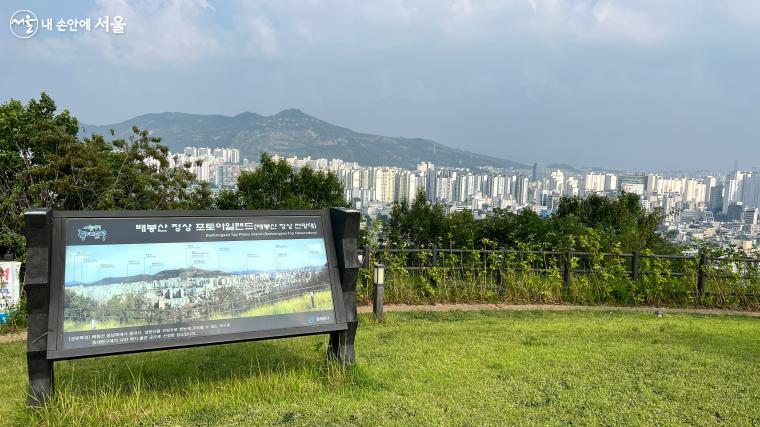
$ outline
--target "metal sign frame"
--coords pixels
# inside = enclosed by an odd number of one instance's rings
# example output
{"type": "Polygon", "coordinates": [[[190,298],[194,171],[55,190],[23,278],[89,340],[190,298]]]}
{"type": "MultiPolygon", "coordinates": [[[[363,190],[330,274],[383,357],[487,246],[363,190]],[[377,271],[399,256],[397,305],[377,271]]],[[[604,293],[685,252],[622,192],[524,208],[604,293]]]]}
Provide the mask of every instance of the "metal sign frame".
{"type": "Polygon", "coordinates": [[[345,365],[355,363],[354,342],[357,325],[356,302],[356,284],[359,266],[357,241],[359,226],[359,212],[347,209],[333,208],[328,210],[249,211],[242,210],[222,211],[54,211],[47,209],[34,209],[25,214],[27,245],[27,261],[25,282],[27,298],[28,322],[27,357],[30,383],[28,405],[43,406],[54,392],[53,362],[60,360],[248,341],[330,333],[329,354],[345,365]],[[68,219],[168,218],[292,217],[313,216],[321,219],[329,272],[335,318],[334,324],[303,326],[199,336],[158,341],[150,341],[79,348],[64,349],[62,345],[63,325],[64,260],[66,245],[66,223],[68,219]]]}

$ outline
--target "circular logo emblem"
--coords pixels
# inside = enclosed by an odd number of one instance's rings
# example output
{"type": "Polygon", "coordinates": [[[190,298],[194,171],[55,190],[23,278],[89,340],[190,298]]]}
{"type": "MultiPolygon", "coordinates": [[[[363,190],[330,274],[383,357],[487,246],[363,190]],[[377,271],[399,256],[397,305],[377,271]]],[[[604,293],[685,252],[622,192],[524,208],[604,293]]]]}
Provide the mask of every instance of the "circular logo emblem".
{"type": "Polygon", "coordinates": [[[35,35],[38,29],[39,23],[35,14],[28,10],[19,10],[12,15],[10,21],[10,29],[14,36],[18,38],[25,39],[29,38],[35,35]]]}

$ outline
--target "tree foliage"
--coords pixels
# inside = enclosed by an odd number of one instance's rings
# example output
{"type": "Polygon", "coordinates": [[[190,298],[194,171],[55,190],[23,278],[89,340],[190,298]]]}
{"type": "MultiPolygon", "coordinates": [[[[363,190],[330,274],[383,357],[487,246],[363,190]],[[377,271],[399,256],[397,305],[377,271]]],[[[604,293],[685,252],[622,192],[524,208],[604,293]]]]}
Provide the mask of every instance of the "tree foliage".
{"type": "Polygon", "coordinates": [[[236,190],[228,190],[220,192],[215,201],[216,207],[220,209],[319,209],[331,207],[342,207],[347,206],[342,185],[334,173],[330,172],[315,171],[308,166],[296,170],[283,159],[275,160],[270,156],[264,153],[260,158],[259,166],[253,171],[243,171],[238,179],[236,190]]]}
{"type": "Polygon", "coordinates": [[[585,198],[573,197],[563,198],[555,215],[558,220],[570,220],[575,221],[587,227],[596,229],[602,237],[606,246],[619,242],[621,248],[627,251],[650,249],[666,250],[668,245],[662,237],[656,233],[657,226],[661,220],[662,214],[661,208],[657,208],[648,213],[641,204],[640,198],[637,194],[623,192],[616,199],[594,194],[585,198]]]}
{"type": "Polygon", "coordinates": [[[548,250],[603,251],[628,251],[650,249],[660,252],[667,252],[673,249],[655,232],[661,216],[658,210],[648,213],[642,208],[638,195],[624,193],[615,198],[593,195],[587,198],[563,198],[556,213],[544,220],[532,210],[526,209],[516,212],[496,208],[493,214],[481,220],[476,220],[469,210],[447,214],[441,204],[428,202],[421,191],[411,203],[404,200],[394,204],[390,217],[384,226],[383,233],[388,243],[393,246],[429,247],[433,245],[456,248],[502,247],[515,249],[525,247],[548,250]]]}
{"type": "Polygon", "coordinates": [[[477,239],[477,223],[469,210],[446,214],[443,206],[439,203],[432,203],[427,200],[424,191],[419,191],[411,203],[404,199],[394,204],[390,215],[383,228],[383,234],[389,245],[396,246],[428,247],[432,245],[451,247],[473,247],[477,239]]]}
{"type": "Polygon", "coordinates": [[[0,225],[0,251],[9,250],[19,256],[23,256],[25,245],[23,235],[23,213],[30,208],[45,207],[64,210],[200,209],[211,207],[211,200],[207,186],[196,181],[192,173],[182,166],[170,166],[168,148],[160,144],[160,139],[150,135],[147,131],[133,128],[133,133],[127,140],[119,139],[107,142],[101,134],[79,139],[79,122],[66,110],[57,114],[55,102],[43,92],[38,100],[32,99],[25,105],[14,99],[0,106],[0,215],[4,219],[0,225]]]}

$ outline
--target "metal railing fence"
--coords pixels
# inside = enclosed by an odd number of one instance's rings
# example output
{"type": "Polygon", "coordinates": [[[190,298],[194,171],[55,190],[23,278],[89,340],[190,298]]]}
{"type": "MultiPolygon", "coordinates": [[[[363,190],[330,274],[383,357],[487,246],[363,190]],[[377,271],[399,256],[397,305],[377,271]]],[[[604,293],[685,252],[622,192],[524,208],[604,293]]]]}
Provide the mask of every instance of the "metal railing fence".
{"type": "MultiPolygon", "coordinates": [[[[405,294],[407,299],[414,299],[414,292],[420,293],[420,301],[447,302],[452,286],[461,288],[467,286],[466,280],[477,281],[478,292],[489,301],[500,300],[507,301],[515,296],[515,292],[510,293],[510,288],[519,288],[519,274],[532,274],[544,277],[554,290],[553,302],[576,302],[581,286],[577,279],[594,280],[601,282],[615,283],[617,295],[632,294],[629,299],[616,297],[610,290],[607,297],[594,301],[592,296],[586,296],[583,302],[634,304],[649,304],[760,307],[760,258],[712,256],[702,251],[694,255],[654,254],[644,252],[618,253],[572,251],[496,249],[426,248],[383,248],[374,250],[367,246],[363,248],[361,257],[363,273],[359,291],[361,300],[373,299],[371,267],[378,263],[385,265],[390,302],[405,302],[393,296],[394,288],[408,288],[405,294]],[[649,298],[658,293],[659,297],[649,298]]],[[[472,301],[480,299],[476,294],[472,301]]],[[[517,298],[524,302],[526,298],[517,298]]]]}

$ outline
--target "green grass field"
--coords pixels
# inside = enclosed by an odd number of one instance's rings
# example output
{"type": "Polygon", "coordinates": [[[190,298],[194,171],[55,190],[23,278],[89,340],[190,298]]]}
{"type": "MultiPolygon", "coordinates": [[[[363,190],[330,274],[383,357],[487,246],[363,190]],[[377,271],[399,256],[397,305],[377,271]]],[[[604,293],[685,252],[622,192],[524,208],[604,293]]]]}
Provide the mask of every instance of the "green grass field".
{"type": "Polygon", "coordinates": [[[138,354],[63,362],[56,364],[57,396],[46,409],[34,413],[24,407],[26,376],[23,342],[0,345],[3,374],[0,386],[0,424],[19,425],[204,425],[208,424],[367,425],[635,424],[760,425],[760,320],[743,317],[668,315],[658,318],[648,313],[566,311],[562,312],[528,312],[460,312],[387,314],[387,323],[375,324],[370,316],[363,316],[357,339],[358,367],[346,370],[325,360],[326,337],[322,336],[138,354]]]}

